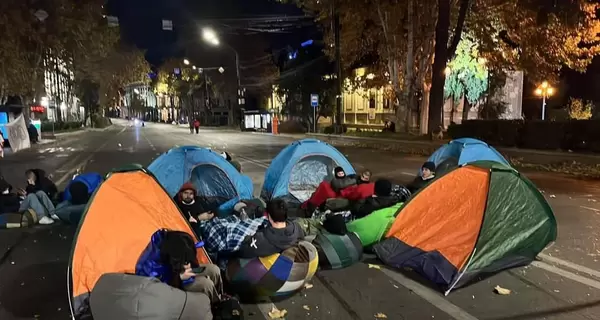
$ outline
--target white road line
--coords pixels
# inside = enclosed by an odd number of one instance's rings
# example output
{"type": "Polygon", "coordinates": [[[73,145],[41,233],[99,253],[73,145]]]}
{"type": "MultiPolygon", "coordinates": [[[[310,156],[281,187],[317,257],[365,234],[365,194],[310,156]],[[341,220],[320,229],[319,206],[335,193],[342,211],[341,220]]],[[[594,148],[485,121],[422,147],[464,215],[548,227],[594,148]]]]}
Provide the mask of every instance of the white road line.
{"type": "Polygon", "coordinates": [[[381,271],[387,276],[406,288],[412,291],[432,305],[457,320],[478,320],[478,319],[464,310],[449,301],[439,293],[412,280],[400,273],[385,268],[381,268],[381,271]]]}
{"type": "Polygon", "coordinates": [[[600,271],[599,271],[583,266],[561,259],[545,254],[541,253],[537,257],[544,262],[548,263],[552,263],[558,265],[563,266],[578,272],[587,274],[596,278],[600,280],[600,271]]]}
{"type": "MultiPolygon", "coordinates": [[[[54,183],[58,186],[59,186],[77,172],[78,169],[82,169],[93,157],[97,152],[103,148],[110,142],[111,142],[111,139],[110,139],[106,141],[99,147],[92,152],[83,160],[69,170],[54,183]]],[[[116,134],[116,135],[120,135],[127,128],[123,128],[121,131],[116,134]]]]}
{"type": "Polygon", "coordinates": [[[600,289],[600,281],[597,281],[562,269],[540,261],[535,261],[531,264],[536,267],[556,274],[563,277],[580,283],[596,289],[600,289]]]}
{"type": "Polygon", "coordinates": [[[580,206],[581,208],[589,210],[595,212],[596,214],[600,214],[600,210],[598,209],[593,208],[585,206],[580,206]]]}

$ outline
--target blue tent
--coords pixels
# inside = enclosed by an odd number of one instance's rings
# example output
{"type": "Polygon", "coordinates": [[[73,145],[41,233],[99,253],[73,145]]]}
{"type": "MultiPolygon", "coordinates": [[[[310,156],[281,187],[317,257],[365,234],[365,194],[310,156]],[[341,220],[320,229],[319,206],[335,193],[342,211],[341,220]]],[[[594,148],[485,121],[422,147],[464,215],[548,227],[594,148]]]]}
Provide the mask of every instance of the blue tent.
{"type": "Polygon", "coordinates": [[[458,162],[458,166],[477,161],[492,161],[501,163],[511,167],[509,162],[495,149],[491,146],[484,142],[473,138],[461,138],[459,139],[453,140],[441,147],[433,153],[427,161],[434,162],[436,167],[449,158],[455,158],[458,162]]]}
{"type": "Polygon", "coordinates": [[[325,179],[331,178],[335,167],[340,166],[345,170],[346,174],[355,174],[355,170],[345,156],[332,146],[324,142],[313,139],[305,139],[294,142],[283,149],[272,161],[266,172],[261,197],[266,201],[276,198],[282,197],[291,202],[300,203],[306,201],[312,194],[320,183],[325,179]]]}
{"type": "Polygon", "coordinates": [[[211,150],[194,146],[182,146],[184,147],[173,148],[156,159],[147,168],[173,198],[184,183],[189,181],[194,184],[200,196],[213,199],[218,199],[219,214],[227,214],[240,199],[253,199],[253,187],[252,180],[247,176],[241,174],[226,160],[219,154],[211,150]]]}
{"type": "Polygon", "coordinates": [[[65,189],[63,196],[63,200],[71,200],[71,196],[69,188],[74,182],[82,182],[87,186],[89,195],[93,194],[103,181],[103,176],[98,173],[91,172],[85,173],[77,175],[71,180],[65,189]]]}

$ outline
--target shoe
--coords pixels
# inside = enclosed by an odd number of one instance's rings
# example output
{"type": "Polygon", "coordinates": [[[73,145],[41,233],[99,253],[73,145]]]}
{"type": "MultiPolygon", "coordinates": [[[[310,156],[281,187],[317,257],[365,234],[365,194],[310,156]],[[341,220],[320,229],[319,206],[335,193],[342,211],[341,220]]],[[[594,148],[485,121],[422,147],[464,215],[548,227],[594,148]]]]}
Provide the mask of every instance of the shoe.
{"type": "Polygon", "coordinates": [[[55,214],[51,214],[50,217],[54,220],[60,220],[60,218],[55,214]]]}
{"type": "Polygon", "coordinates": [[[40,218],[39,223],[41,225],[49,225],[54,223],[54,220],[47,216],[42,216],[44,217],[40,218]]]}

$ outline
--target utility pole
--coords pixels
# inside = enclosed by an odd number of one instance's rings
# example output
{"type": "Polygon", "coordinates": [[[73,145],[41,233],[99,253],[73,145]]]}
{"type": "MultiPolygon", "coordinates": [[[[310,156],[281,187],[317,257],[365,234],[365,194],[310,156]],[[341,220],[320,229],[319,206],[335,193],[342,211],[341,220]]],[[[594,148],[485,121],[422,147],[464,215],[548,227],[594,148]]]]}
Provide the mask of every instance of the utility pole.
{"type": "Polygon", "coordinates": [[[336,133],[343,134],[343,126],[342,93],[342,88],[343,80],[342,76],[341,59],[340,32],[340,22],[339,13],[336,6],[336,0],[332,0],[332,10],[334,17],[334,34],[335,58],[336,80],[335,84],[336,104],[336,133]]]}

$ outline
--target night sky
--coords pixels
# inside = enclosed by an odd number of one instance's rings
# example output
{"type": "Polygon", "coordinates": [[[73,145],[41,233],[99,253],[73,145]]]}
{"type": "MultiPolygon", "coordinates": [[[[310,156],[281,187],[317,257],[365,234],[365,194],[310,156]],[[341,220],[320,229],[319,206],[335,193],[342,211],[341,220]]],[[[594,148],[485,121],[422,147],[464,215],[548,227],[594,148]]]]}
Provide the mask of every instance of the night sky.
{"type": "MultiPolygon", "coordinates": [[[[283,5],[267,0],[108,0],[106,7],[110,14],[118,16],[125,41],[147,50],[146,58],[153,65],[158,65],[168,57],[189,58],[194,64],[206,66],[231,65],[232,58],[221,49],[210,47],[203,43],[200,30],[204,26],[211,26],[218,32],[221,40],[229,44],[239,52],[243,64],[248,63],[267,55],[274,50],[282,49],[289,45],[294,46],[308,39],[320,37],[315,26],[299,28],[292,32],[281,34],[260,33],[252,35],[239,35],[245,32],[248,18],[269,15],[281,15],[296,16],[304,13],[293,5],[283,5]],[[162,31],[162,19],[173,20],[174,31],[162,31]]],[[[569,96],[579,97],[595,101],[596,106],[600,107],[600,58],[596,58],[586,74],[567,71],[563,73],[564,82],[556,86],[560,94],[549,102],[549,108],[559,108],[565,105],[569,96]]],[[[533,93],[534,87],[530,84],[524,87],[523,99],[524,111],[528,109],[535,114],[540,100],[533,93]]]]}

